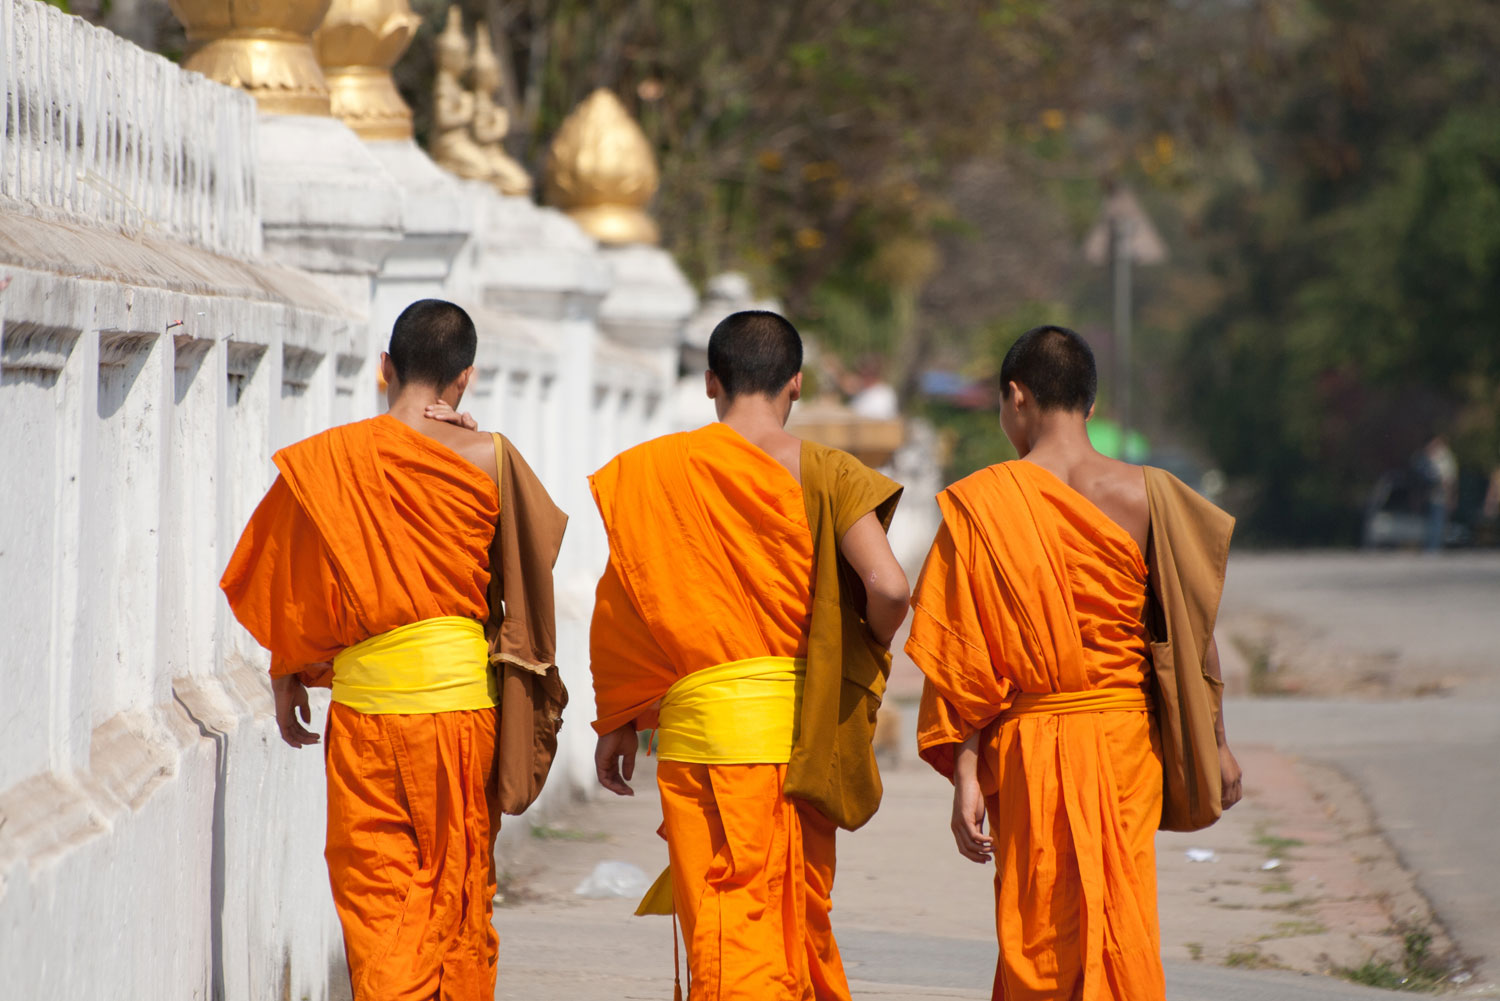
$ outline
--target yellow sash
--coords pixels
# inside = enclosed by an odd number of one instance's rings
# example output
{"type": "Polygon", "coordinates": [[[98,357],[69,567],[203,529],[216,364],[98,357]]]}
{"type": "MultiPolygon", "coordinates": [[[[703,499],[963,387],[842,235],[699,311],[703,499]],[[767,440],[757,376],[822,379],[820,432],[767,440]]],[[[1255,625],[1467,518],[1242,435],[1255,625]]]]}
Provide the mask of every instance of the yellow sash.
{"type": "Polygon", "coordinates": [[[1020,693],[1015,700],[1001,715],[1002,720],[1034,715],[1059,715],[1119,711],[1152,711],[1153,705],[1148,695],[1138,689],[1099,689],[1077,692],[1043,693],[1020,693]]]}
{"type": "Polygon", "coordinates": [[[365,714],[419,714],[491,708],[498,704],[498,689],[494,673],[489,666],[489,653],[482,624],[473,619],[451,616],[428,619],[379,634],[340,652],[333,661],[332,700],[365,714]]]}
{"type": "MultiPolygon", "coordinates": [[[[783,764],[789,761],[796,734],[806,663],[804,658],[760,657],[725,663],[689,674],[672,685],[661,700],[657,733],[659,757],[664,760],[708,764],[783,764]]],[[[670,867],[664,870],[640,902],[636,915],[674,913],[670,867]]]]}
{"type": "Polygon", "coordinates": [[[720,764],[787,763],[797,734],[798,709],[806,667],[805,658],[759,657],[725,663],[689,674],[672,685],[663,697],[659,711],[658,752],[660,759],[691,763],[720,764]]]}

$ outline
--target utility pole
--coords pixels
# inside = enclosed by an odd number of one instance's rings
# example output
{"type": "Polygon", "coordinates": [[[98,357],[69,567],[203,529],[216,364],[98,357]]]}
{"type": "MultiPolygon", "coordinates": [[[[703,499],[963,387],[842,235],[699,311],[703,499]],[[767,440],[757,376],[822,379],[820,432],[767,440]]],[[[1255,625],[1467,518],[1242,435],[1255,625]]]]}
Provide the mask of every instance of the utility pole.
{"type": "Polygon", "coordinates": [[[1133,287],[1132,264],[1157,264],[1167,260],[1166,246],[1133,194],[1121,185],[1110,184],[1100,215],[1082,247],[1089,263],[1106,266],[1112,289],[1115,382],[1112,391],[1116,419],[1121,427],[1122,451],[1135,422],[1133,402],[1133,287]]]}
{"type": "Polygon", "coordinates": [[[1133,426],[1133,377],[1131,255],[1130,244],[1132,220],[1120,215],[1111,215],[1109,219],[1111,268],[1113,280],[1113,316],[1116,389],[1122,440],[1127,441],[1133,426]]]}

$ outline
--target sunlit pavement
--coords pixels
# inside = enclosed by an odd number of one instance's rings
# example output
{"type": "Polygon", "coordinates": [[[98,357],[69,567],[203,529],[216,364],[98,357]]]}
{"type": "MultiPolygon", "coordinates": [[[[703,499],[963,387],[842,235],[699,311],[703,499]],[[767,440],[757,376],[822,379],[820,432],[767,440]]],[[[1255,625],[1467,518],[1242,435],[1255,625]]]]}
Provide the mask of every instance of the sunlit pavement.
{"type": "Polygon", "coordinates": [[[1259,622],[1268,639],[1285,647],[1294,673],[1299,662],[1310,665],[1307,685],[1337,692],[1341,683],[1322,684],[1327,676],[1350,675],[1339,680],[1357,694],[1346,696],[1233,700],[1226,712],[1237,737],[1340,768],[1365,794],[1379,826],[1461,950],[1482,960],[1479,980],[1500,980],[1500,864],[1494,851],[1500,826],[1500,552],[1489,550],[1437,554],[1375,553],[1247,554],[1232,558],[1223,621],[1230,624],[1259,622]]]}
{"type": "MultiPolygon", "coordinates": [[[[887,999],[988,998],[995,960],[990,873],[958,857],[947,830],[948,787],[923,766],[909,762],[888,773],[885,807],[867,829],[841,837],[834,920],[854,996],[887,999]]],[[[659,820],[649,762],[636,777],[637,798],[602,799],[558,818],[504,862],[510,876],[507,903],[496,912],[503,948],[498,998],[592,1001],[671,998],[673,964],[671,923],[665,918],[634,918],[634,899],[585,899],[572,892],[600,860],[631,862],[653,877],[665,861],[665,845],[654,833],[659,820]]],[[[1228,969],[1207,960],[1199,963],[1168,962],[1169,997],[1174,1001],[1330,1001],[1389,996],[1326,977],[1228,969]]],[[[1190,906],[1196,936],[1228,935],[1235,913],[1188,899],[1187,894],[1164,892],[1163,907],[1190,906]]]]}
{"type": "MultiPolygon", "coordinates": [[[[1379,654],[1395,673],[1434,694],[1422,697],[1234,698],[1226,706],[1235,743],[1244,746],[1258,774],[1248,780],[1253,795],[1207,836],[1161,836],[1163,937],[1171,1001],[1330,1001],[1391,996],[1326,976],[1227,968],[1207,955],[1202,962],[1182,961],[1182,938],[1190,933],[1210,953],[1244,929],[1250,909],[1206,905],[1185,881],[1234,876],[1235,852],[1284,807],[1292,772],[1325,762],[1349,777],[1368,802],[1376,834],[1387,838],[1462,949],[1477,956],[1500,950],[1500,872],[1492,848],[1500,811],[1500,554],[1448,556],[1325,554],[1282,556],[1258,554],[1234,558],[1225,615],[1267,619],[1305,632],[1311,649],[1354,647],[1379,654]],[[1182,844],[1199,843],[1219,849],[1219,867],[1182,865],[1182,844]]],[[[956,856],[947,828],[948,788],[905,748],[903,764],[888,771],[885,805],[866,830],[841,837],[834,921],[855,996],[886,999],[987,998],[994,965],[992,898],[987,872],[956,856]]],[[[499,999],[664,999],[672,997],[672,931],[666,918],[633,918],[634,899],[582,899],[572,891],[602,859],[629,861],[653,877],[665,861],[650,764],[644,763],[634,799],[598,799],[557,818],[504,859],[510,896],[496,916],[503,940],[499,999]]],[[[1495,996],[1484,967],[1458,994],[1495,996]]],[[[912,721],[909,714],[900,725],[905,744],[912,721]]],[[[1322,792],[1302,790],[1320,806],[1322,792]]]]}

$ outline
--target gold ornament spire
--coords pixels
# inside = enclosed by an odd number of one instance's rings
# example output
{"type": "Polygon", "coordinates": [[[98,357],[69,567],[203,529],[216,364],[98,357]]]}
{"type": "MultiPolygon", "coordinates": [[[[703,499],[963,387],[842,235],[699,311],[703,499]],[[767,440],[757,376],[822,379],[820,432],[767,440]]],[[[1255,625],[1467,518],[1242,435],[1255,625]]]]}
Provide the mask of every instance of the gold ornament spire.
{"type": "Polygon", "coordinates": [[[463,85],[462,80],[470,65],[470,45],[463,31],[461,11],[455,3],[448,8],[446,26],[436,42],[437,70],[434,87],[433,115],[434,122],[429,154],[438,165],[461,177],[489,181],[493,175],[493,167],[487,154],[475,143],[471,131],[475,116],[475,97],[463,85]]]}
{"type": "Polygon", "coordinates": [[[328,83],[332,112],[365,140],[412,139],[412,114],[396,89],[390,70],[406,49],[421,22],[405,0],[334,0],[313,39],[318,59],[328,83]]]}
{"type": "Polygon", "coordinates": [[[547,202],[564,210],[589,233],[604,244],[658,243],[660,235],[656,223],[643,211],[659,186],[659,174],[653,151],[646,136],[615,94],[603,88],[594,91],[564,120],[552,143],[545,179],[547,202]]]}
{"type": "Polygon", "coordinates": [[[494,96],[501,83],[501,65],[491,45],[488,28],[483,21],[477,27],[472,62],[472,79],[475,111],[471,129],[474,138],[487,157],[491,170],[491,182],[501,194],[515,196],[530,196],[533,186],[533,180],[523,167],[508,155],[503,146],[503,140],[508,132],[510,122],[508,110],[496,103],[494,96]]]}
{"type": "Polygon", "coordinates": [[[251,4],[230,0],[168,0],[173,13],[185,27],[190,50],[182,66],[227,85],[244,89],[256,98],[261,111],[276,114],[327,115],[331,113],[327,85],[310,40],[328,10],[330,0],[260,0],[251,4]]]}

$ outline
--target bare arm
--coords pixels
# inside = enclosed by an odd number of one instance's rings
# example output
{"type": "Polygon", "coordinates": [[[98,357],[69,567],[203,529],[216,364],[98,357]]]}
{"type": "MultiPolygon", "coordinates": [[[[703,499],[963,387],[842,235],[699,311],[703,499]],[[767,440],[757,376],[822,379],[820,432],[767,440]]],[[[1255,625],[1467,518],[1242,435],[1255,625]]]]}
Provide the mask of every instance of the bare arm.
{"type": "Polygon", "coordinates": [[[871,511],[855,522],[840,540],[840,550],[863,582],[867,597],[866,619],[873,637],[882,645],[889,647],[908,610],[910,598],[909,584],[903,570],[894,556],[883,528],[875,513],[871,511]]]}
{"type": "MultiPolygon", "coordinates": [[[[1222,700],[1216,715],[1215,726],[1216,738],[1218,746],[1221,772],[1221,801],[1223,809],[1228,809],[1238,802],[1242,795],[1242,771],[1227,743],[1222,700]]],[[[1207,675],[1222,684],[1221,669],[1216,639],[1211,638],[1204,665],[1207,675]]]]}
{"type": "Polygon", "coordinates": [[[955,753],[954,798],[951,826],[960,854],[974,862],[983,863],[990,861],[993,851],[993,838],[983,833],[985,806],[978,776],[979,743],[982,731],[976,731],[959,746],[955,753]]]}

